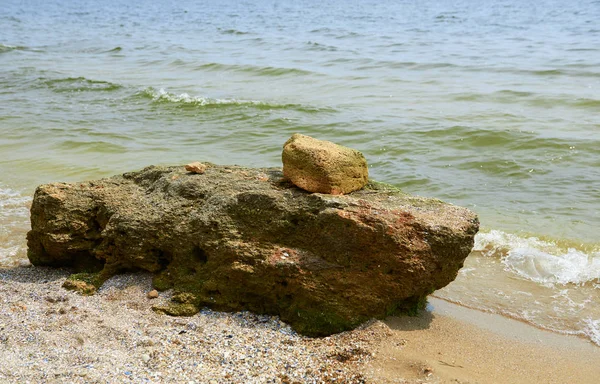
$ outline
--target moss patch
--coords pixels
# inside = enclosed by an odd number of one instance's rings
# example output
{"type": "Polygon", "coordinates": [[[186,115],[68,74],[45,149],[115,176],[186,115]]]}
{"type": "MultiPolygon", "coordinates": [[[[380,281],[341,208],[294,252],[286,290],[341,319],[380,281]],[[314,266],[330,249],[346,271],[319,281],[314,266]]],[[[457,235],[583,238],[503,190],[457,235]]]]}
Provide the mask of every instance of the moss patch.
{"type": "Polygon", "coordinates": [[[396,194],[400,194],[404,195],[405,193],[399,188],[393,185],[387,183],[375,181],[370,179],[366,186],[364,188],[365,190],[369,190],[389,193],[396,194]]]}
{"type": "Polygon", "coordinates": [[[164,270],[159,273],[153,276],[152,284],[154,288],[158,290],[159,291],[164,291],[172,288],[173,286],[172,280],[166,270],[164,270]]]}
{"type": "Polygon", "coordinates": [[[156,305],[151,308],[156,312],[161,313],[173,316],[192,316],[199,312],[200,309],[196,305],[192,304],[176,303],[171,303],[167,305],[156,305]]]}
{"type": "Polygon", "coordinates": [[[64,289],[75,291],[83,295],[93,295],[106,279],[102,278],[100,273],[77,273],[69,276],[62,286],[64,289]]]}

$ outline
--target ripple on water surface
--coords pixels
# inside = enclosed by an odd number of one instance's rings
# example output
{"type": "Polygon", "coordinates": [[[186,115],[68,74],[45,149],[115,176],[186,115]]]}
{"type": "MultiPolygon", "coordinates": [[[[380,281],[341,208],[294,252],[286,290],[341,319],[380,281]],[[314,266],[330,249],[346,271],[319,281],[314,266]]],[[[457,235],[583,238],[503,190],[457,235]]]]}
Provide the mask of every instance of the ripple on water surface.
{"type": "Polygon", "coordinates": [[[67,77],[69,78],[49,79],[40,79],[41,83],[53,91],[58,93],[65,92],[98,92],[113,91],[122,88],[121,85],[105,81],[88,79],[84,77],[67,77]]]}
{"type": "Polygon", "coordinates": [[[93,140],[95,141],[72,140],[65,140],[58,143],[53,147],[62,150],[71,151],[75,152],[84,153],[94,152],[103,153],[122,153],[127,151],[127,147],[118,144],[112,143],[105,141],[93,140]]]}

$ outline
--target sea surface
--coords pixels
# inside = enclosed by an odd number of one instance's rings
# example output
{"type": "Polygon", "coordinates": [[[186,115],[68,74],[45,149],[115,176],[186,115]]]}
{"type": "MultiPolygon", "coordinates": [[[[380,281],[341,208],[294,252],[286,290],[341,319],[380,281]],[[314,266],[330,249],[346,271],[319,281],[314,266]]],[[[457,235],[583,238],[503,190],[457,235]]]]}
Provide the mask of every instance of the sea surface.
{"type": "Polygon", "coordinates": [[[478,212],[482,225],[475,248],[455,282],[434,294],[438,297],[480,310],[495,312],[559,332],[579,335],[600,344],[600,1],[430,0],[297,1],[281,0],[176,2],[64,0],[2,0],[0,10],[0,265],[8,267],[25,263],[30,201],[37,184],[98,178],[159,164],[184,164],[195,160],[250,166],[280,166],[281,146],[295,131],[358,149],[366,155],[373,179],[391,183],[412,194],[436,197],[478,212]]]}

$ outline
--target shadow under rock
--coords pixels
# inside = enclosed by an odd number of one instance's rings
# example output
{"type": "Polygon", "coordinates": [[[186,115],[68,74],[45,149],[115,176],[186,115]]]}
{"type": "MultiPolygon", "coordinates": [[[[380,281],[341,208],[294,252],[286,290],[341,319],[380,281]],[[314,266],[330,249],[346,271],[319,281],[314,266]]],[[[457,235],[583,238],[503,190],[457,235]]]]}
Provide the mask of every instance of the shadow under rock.
{"type": "Polygon", "coordinates": [[[382,321],[389,327],[389,328],[393,330],[408,331],[415,331],[422,330],[430,328],[430,326],[435,316],[433,313],[433,307],[429,303],[426,308],[422,310],[420,310],[417,316],[403,316],[399,317],[393,316],[388,317],[382,321]]]}
{"type": "MultiPolygon", "coordinates": [[[[62,284],[74,271],[67,268],[59,268],[39,266],[33,266],[10,267],[6,268],[0,267],[0,284],[3,282],[10,282],[32,284],[40,284],[57,283],[62,284]]],[[[131,271],[118,274],[106,280],[98,290],[99,295],[113,288],[119,290],[137,286],[144,291],[150,291],[152,288],[152,274],[145,271],[131,271]]]]}
{"type": "Polygon", "coordinates": [[[61,268],[26,266],[24,267],[18,267],[4,268],[0,267],[0,281],[10,281],[22,283],[38,283],[42,284],[58,280],[64,279],[69,276],[72,272],[66,269],[61,268]]]}

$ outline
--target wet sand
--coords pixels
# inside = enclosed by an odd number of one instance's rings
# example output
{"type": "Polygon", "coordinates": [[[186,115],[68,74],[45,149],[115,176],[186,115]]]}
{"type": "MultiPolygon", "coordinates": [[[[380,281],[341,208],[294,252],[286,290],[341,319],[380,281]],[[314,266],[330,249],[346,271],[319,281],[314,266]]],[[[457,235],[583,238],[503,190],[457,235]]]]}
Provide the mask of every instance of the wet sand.
{"type": "Polygon", "coordinates": [[[466,308],[437,299],[430,298],[430,312],[424,312],[418,317],[388,318],[383,322],[390,327],[393,335],[381,344],[375,358],[369,365],[367,377],[378,383],[573,383],[598,383],[600,376],[600,348],[585,339],[544,331],[515,320],[466,308]]]}

